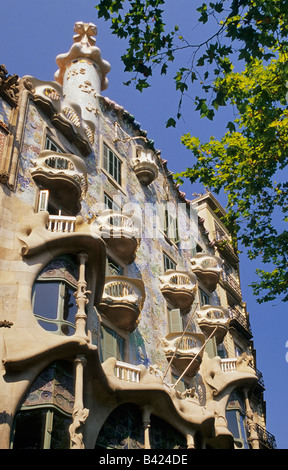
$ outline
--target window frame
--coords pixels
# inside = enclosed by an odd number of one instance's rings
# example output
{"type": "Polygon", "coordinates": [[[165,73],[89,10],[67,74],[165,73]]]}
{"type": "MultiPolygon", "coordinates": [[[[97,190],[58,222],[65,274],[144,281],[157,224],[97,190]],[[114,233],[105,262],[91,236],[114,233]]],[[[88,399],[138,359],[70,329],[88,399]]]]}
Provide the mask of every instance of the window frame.
{"type": "Polygon", "coordinates": [[[56,153],[64,153],[66,152],[62,149],[64,148],[56,142],[55,139],[52,138],[48,132],[46,132],[45,137],[44,144],[44,148],[45,150],[49,150],[56,153]],[[52,147],[54,146],[55,148],[52,147]]]}
{"type": "MultiPolygon", "coordinates": [[[[62,279],[50,279],[48,278],[44,280],[36,280],[33,286],[32,295],[32,307],[33,313],[40,326],[46,331],[50,332],[54,334],[66,336],[70,336],[74,334],[76,330],[75,320],[74,323],[64,318],[65,310],[65,298],[66,288],[70,288],[75,293],[78,288],[67,281],[62,279]],[[36,286],[42,284],[42,285],[46,284],[47,285],[53,283],[58,285],[58,294],[56,318],[50,318],[44,315],[34,313],[36,286]],[[47,331],[42,325],[43,323],[57,326],[57,330],[55,331],[47,329],[47,331]],[[67,335],[63,332],[62,327],[66,327],[64,326],[72,328],[72,333],[67,335]]],[[[75,316],[77,313],[77,306],[76,301],[74,305],[76,309],[75,316]]]]}
{"type": "Polygon", "coordinates": [[[163,267],[164,272],[171,269],[174,270],[178,269],[177,268],[177,264],[171,256],[169,256],[163,249],[162,253],[163,267]],[[167,263],[166,265],[165,258],[167,261],[168,259],[171,264],[171,266],[167,266],[166,268],[167,263]]]}
{"type": "Polygon", "coordinates": [[[176,245],[180,244],[179,230],[178,215],[171,214],[171,212],[167,206],[167,204],[164,210],[164,226],[163,231],[165,235],[166,239],[167,238],[176,245]]]}
{"type": "Polygon", "coordinates": [[[119,331],[111,327],[110,322],[109,323],[105,321],[101,321],[99,331],[99,354],[101,362],[105,362],[108,358],[113,357],[122,362],[126,362],[127,351],[127,338],[125,334],[122,335],[119,331]],[[106,355],[109,348],[111,349],[113,355],[106,355]],[[106,346],[108,341],[110,341],[110,345],[106,346]],[[121,342],[123,346],[119,347],[119,345],[121,342]],[[111,341],[111,336],[114,338],[111,341]],[[102,334],[105,332],[105,335],[102,334]],[[108,339],[109,334],[110,338],[108,339]]]}
{"type": "Polygon", "coordinates": [[[206,305],[210,305],[210,295],[203,289],[199,287],[198,289],[199,299],[199,303],[200,307],[204,307],[206,305]],[[203,303],[202,297],[205,297],[207,299],[207,303],[203,303]]]}
{"type": "Polygon", "coordinates": [[[108,277],[113,276],[125,276],[125,266],[113,257],[108,253],[107,252],[106,259],[106,275],[108,275],[108,277]],[[109,263],[112,264],[116,265],[115,266],[119,267],[120,271],[123,271],[117,273],[115,269],[115,274],[109,273],[109,263]]]}
{"type": "Polygon", "coordinates": [[[125,191],[126,186],[125,171],[125,161],[120,155],[117,151],[114,146],[101,136],[100,140],[101,162],[101,169],[108,179],[111,184],[118,189],[120,189],[122,193],[126,194],[125,191]],[[108,164],[108,168],[106,167],[105,162],[105,153],[104,149],[105,147],[110,151],[120,164],[120,183],[117,179],[113,173],[113,170],[110,174],[109,167],[109,161],[108,164]]]}
{"type": "Polygon", "coordinates": [[[117,212],[121,212],[122,208],[121,205],[116,202],[115,201],[113,197],[106,191],[104,189],[103,196],[103,200],[104,210],[109,210],[117,212]],[[107,202],[110,203],[111,207],[107,204],[107,202]]]}

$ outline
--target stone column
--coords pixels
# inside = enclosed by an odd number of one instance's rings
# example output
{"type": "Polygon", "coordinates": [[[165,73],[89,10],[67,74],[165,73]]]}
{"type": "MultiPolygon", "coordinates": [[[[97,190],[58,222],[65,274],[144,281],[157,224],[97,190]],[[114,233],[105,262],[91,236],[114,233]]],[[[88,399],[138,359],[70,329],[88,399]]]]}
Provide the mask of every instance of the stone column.
{"type": "Polygon", "coordinates": [[[195,435],[189,434],[186,435],[187,449],[195,449],[194,436],[195,435]]]}
{"type": "Polygon", "coordinates": [[[142,417],[144,432],[144,448],[147,449],[151,449],[150,438],[150,429],[151,425],[150,414],[151,411],[149,407],[145,406],[142,410],[142,417]]]}
{"type": "Polygon", "coordinates": [[[83,427],[89,414],[89,409],[84,408],[83,399],[83,388],[84,383],[83,379],[84,373],[84,368],[86,364],[86,360],[85,356],[79,355],[75,360],[75,401],[73,411],[73,421],[69,428],[70,438],[70,449],[84,449],[85,447],[83,441],[82,427],[83,427]]]}
{"type": "Polygon", "coordinates": [[[76,302],[78,309],[77,313],[75,317],[75,326],[76,330],[75,334],[82,337],[87,341],[89,341],[86,331],[87,317],[85,310],[85,306],[89,301],[86,294],[91,294],[91,291],[87,290],[87,284],[85,278],[85,273],[86,263],[88,259],[88,255],[84,253],[79,253],[78,257],[80,265],[79,268],[79,279],[77,285],[77,290],[75,294],[76,302]]]}
{"type": "Polygon", "coordinates": [[[257,432],[255,424],[253,420],[253,414],[252,410],[250,406],[250,403],[248,395],[248,391],[249,390],[245,389],[243,390],[245,401],[245,408],[247,419],[246,421],[249,434],[248,440],[253,450],[254,449],[260,449],[259,437],[257,432]]]}

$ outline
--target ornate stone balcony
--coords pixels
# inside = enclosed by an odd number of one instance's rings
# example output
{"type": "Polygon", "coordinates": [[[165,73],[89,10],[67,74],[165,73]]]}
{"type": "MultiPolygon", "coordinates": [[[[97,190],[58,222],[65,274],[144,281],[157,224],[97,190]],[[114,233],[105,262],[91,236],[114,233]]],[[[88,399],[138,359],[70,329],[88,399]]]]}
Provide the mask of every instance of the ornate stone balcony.
{"type": "Polygon", "coordinates": [[[42,151],[37,159],[31,160],[34,166],[30,171],[35,182],[38,186],[49,190],[50,197],[54,199],[62,210],[70,214],[75,214],[79,212],[81,208],[80,200],[84,197],[87,190],[87,175],[85,162],[79,157],[73,154],[59,153],[48,150],[42,151]]]}
{"type": "Polygon", "coordinates": [[[147,186],[157,178],[158,174],[158,168],[154,152],[150,150],[146,150],[142,147],[138,147],[136,151],[136,157],[133,163],[133,168],[140,182],[145,186],[147,186]]]}
{"type": "Polygon", "coordinates": [[[131,332],[137,327],[139,315],[140,315],[145,299],[145,292],[144,283],[139,279],[128,278],[123,276],[113,276],[108,278],[107,276],[102,298],[99,304],[99,309],[113,325],[121,329],[131,332]]]}
{"type": "Polygon", "coordinates": [[[201,309],[197,311],[198,320],[198,324],[200,328],[207,337],[215,330],[213,336],[215,337],[217,344],[222,342],[228,330],[230,320],[229,311],[225,307],[207,305],[202,307],[201,309]]]}
{"type": "Polygon", "coordinates": [[[192,271],[203,284],[211,291],[215,290],[216,286],[219,281],[222,270],[223,260],[216,256],[203,253],[198,253],[190,260],[192,265],[192,271]]]}
{"type": "Polygon", "coordinates": [[[170,302],[174,308],[179,308],[182,313],[188,313],[194,300],[196,293],[196,288],[197,280],[195,274],[187,272],[183,272],[174,270],[167,270],[164,275],[160,277],[160,288],[163,294],[170,302]]]}
{"type": "Polygon", "coordinates": [[[190,377],[196,374],[202,361],[203,351],[201,349],[205,341],[204,335],[200,333],[187,332],[184,334],[180,332],[178,333],[169,333],[163,341],[164,345],[163,350],[166,356],[167,360],[173,364],[179,373],[180,376],[187,368],[187,370],[184,374],[190,377]]]}
{"type": "Polygon", "coordinates": [[[129,215],[120,212],[108,210],[104,210],[97,220],[98,225],[97,229],[101,236],[112,251],[120,258],[129,263],[134,261],[138,244],[139,230],[134,221],[129,215]]]}

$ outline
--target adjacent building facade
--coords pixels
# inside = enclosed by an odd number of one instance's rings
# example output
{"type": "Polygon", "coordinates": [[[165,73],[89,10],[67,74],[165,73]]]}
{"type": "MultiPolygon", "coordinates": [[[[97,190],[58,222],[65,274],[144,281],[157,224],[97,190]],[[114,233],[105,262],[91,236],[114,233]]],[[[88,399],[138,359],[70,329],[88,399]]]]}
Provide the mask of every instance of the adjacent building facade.
{"type": "Polygon", "coordinates": [[[3,65],[0,71],[0,135],[1,225],[0,394],[0,447],[4,449],[38,448],[43,449],[151,449],[274,448],[275,441],[265,428],[264,384],[256,363],[248,314],[241,292],[237,251],[221,219],[225,211],[210,192],[200,195],[191,201],[177,187],[160,152],[131,114],[102,94],[108,85],[109,63],[102,59],[100,50],[95,46],[96,26],[80,22],[75,25],[73,43],[70,50],[56,58],[58,68],[54,81],[46,82],[31,76],[10,76],[3,65]]]}

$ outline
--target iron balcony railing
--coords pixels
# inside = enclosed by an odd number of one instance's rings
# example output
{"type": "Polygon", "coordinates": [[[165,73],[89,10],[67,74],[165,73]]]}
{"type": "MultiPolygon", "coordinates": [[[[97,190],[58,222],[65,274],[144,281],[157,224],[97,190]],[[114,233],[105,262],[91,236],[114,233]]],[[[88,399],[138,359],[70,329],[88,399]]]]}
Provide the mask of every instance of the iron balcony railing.
{"type": "Polygon", "coordinates": [[[252,334],[251,329],[249,322],[246,318],[237,308],[233,307],[229,307],[230,318],[236,320],[237,320],[238,323],[251,334],[252,334]]]}
{"type": "MultiPolygon", "coordinates": [[[[258,424],[257,423],[253,423],[253,427],[256,432],[258,436],[259,441],[263,448],[264,447],[270,449],[275,449],[277,448],[275,436],[270,433],[264,428],[258,424]]],[[[248,425],[247,427],[247,432],[249,438],[250,436],[250,431],[248,425]]]]}

